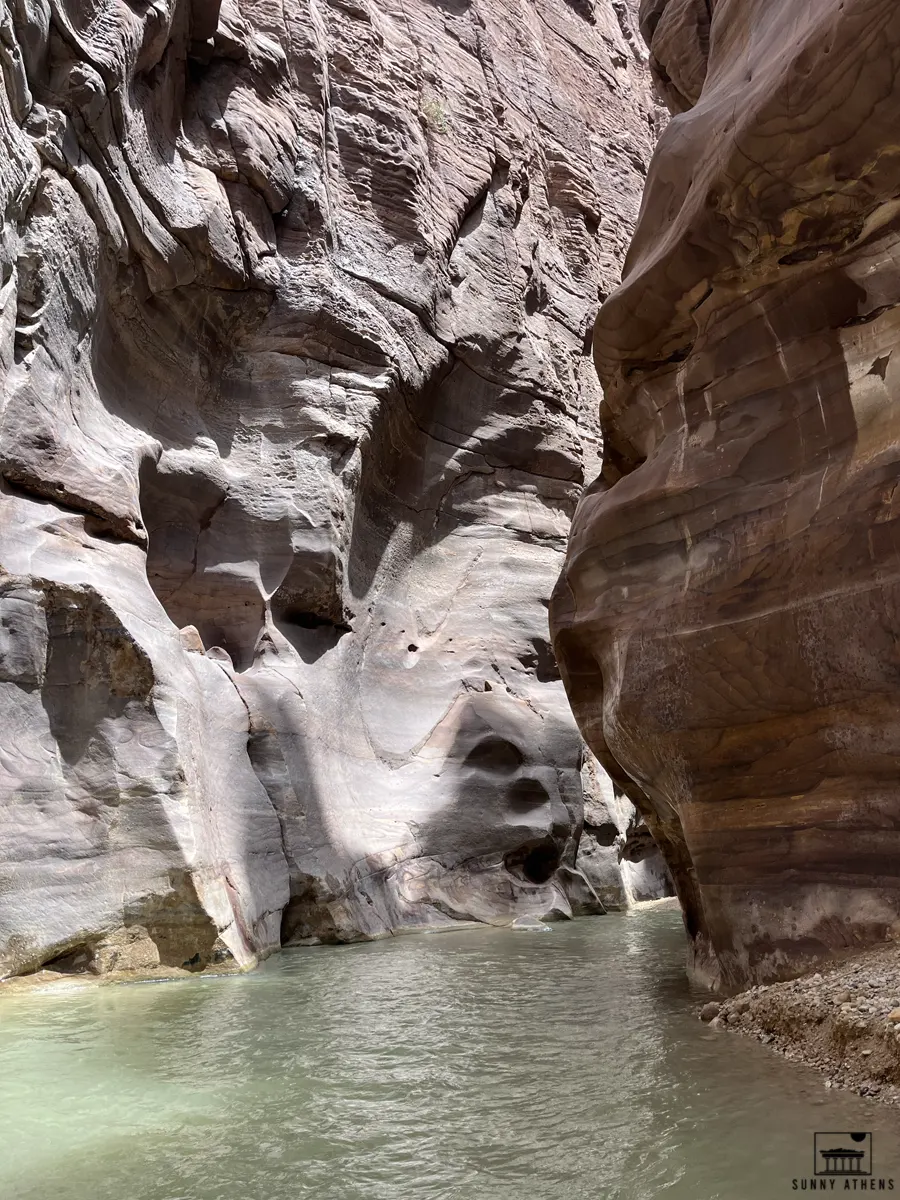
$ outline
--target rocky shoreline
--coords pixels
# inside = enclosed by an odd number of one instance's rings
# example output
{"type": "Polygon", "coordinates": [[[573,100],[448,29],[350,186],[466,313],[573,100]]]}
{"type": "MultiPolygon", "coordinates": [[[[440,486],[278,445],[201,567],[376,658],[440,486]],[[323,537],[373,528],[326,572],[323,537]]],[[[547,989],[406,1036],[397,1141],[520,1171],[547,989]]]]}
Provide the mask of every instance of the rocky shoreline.
{"type": "Polygon", "coordinates": [[[698,1014],[710,1027],[754,1037],[788,1059],[816,1068],[825,1075],[824,1087],[845,1089],[894,1105],[900,1104],[900,945],[882,946],[797,979],[769,985],[761,985],[723,1001],[707,1001],[698,1014]]]}

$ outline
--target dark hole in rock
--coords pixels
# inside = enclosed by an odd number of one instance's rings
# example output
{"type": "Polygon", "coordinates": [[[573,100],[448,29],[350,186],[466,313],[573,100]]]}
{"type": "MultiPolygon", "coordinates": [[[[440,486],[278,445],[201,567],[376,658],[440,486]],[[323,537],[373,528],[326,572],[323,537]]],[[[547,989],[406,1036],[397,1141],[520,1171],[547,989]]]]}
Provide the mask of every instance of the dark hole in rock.
{"type": "Polygon", "coordinates": [[[522,764],[524,760],[522,753],[514,744],[498,736],[490,736],[481,741],[469,752],[464,761],[466,767],[503,774],[509,774],[517,770],[522,764]]]}
{"type": "Polygon", "coordinates": [[[702,295],[691,308],[691,313],[695,312],[709,299],[713,292],[713,288],[708,286],[702,295]]]}
{"type": "Polygon", "coordinates": [[[91,971],[93,963],[93,950],[86,943],[72,948],[52,958],[46,960],[33,969],[36,971],[45,970],[69,974],[76,974],[91,971]]]}
{"type": "Polygon", "coordinates": [[[338,635],[351,632],[351,627],[325,616],[311,612],[287,609],[279,614],[279,620],[306,629],[333,629],[338,635]]]}
{"type": "Polygon", "coordinates": [[[823,246],[817,247],[804,247],[788,253],[779,258],[778,262],[783,265],[793,265],[811,261],[829,249],[833,249],[835,247],[823,246]]]}
{"type": "Polygon", "coordinates": [[[546,639],[539,637],[531,638],[532,650],[521,655],[519,660],[526,669],[534,670],[536,679],[540,682],[552,682],[558,680],[560,677],[554,653],[550,642],[546,639]]]}
{"type": "Polygon", "coordinates": [[[311,941],[322,943],[336,943],[341,940],[338,929],[327,903],[327,895],[322,895],[320,883],[307,875],[292,881],[292,889],[297,889],[283,910],[281,929],[281,942],[283,946],[301,944],[311,941]]]}
{"type": "Polygon", "coordinates": [[[322,613],[312,611],[293,605],[278,607],[273,603],[273,617],[277,628],[290,642],[305,662],[312,663],[336,647],[343,636],[353,631],[351,626],[322,613]]]}
{"type": "Polygon", "coordinates": [[[619,831],[616,825],[612,822],[606,822],[598,826],[585,824],[585,831],[591,835],[601,846],[609,847],[615,844],[619,831]]]}
{"type": "Polygon", "coordinates": [[[197,951],[191,958],[183,962],[182,965],[183,969],[192,970],[203,970],[202,955],[197,951]]]}
{"type": "Polygon", "coordinates": [[[592,0],[568,0],[569,5],[578,15],[591,24],[596,24],[596,16],[592,0]]]}
{"type": "Polygon", "coordinates": [[[524,778],[517,781],[512,787],[508,795],[509,805],[514,812],[526,812],[541,806],[549,801],[550,797],[546,789],[537,779],[524,778]]]}
{"type": "Polygon", "coordinates": [[[531,842],[506,855],[504,861],[506,868],[513,874],[523,878],[529,882],[536,884],[546,883],[556,871],[560,863],[559,850],[552,840],[546,839],[539,842],[531,842]]]}
{"type": "Polygon", "coordinates": [[[883,381],[886,376],[886,372],[889,364],[891,355],[888,355],[877,358],[867,374],[879,376],[883,381]]]}
{"type": "Polygon", "coordinates": [[[408,650],[410,653],[414,653],[418,651],[418,646],[414,644],[408,644],[408,650]]]}
{"type": "Polygon", "coordinates": [[[658,850],[649,829],[644,825],[640,825],[629,832],[621,852],[621,856],[625,861],[639,863],[658,850]]]}

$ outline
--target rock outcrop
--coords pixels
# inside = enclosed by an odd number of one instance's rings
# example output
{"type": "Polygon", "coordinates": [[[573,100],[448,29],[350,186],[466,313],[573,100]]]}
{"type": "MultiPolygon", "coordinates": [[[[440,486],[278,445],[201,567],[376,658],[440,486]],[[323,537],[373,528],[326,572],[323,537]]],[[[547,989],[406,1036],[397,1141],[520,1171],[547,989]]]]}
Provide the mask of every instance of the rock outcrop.
{"type": "Polygon", "coordinates": [[[582,819],[581,741],[568,710],[546,631],[547,609],[576,497],[596,461],[598,386],[588,355],[595,304],[616,282],[657,127],[636,26],[625,0],[300,0],[281,6],[258,0],[6,0],[0,24],[0,213],[0,479],[0,976],[44,965],[199,969],[224,959],[246,964],[287,940],[370,938],[397,929],[598,909],[598,898],[574,863],[582,819]]]}
{"type": "Polygon", "coordinates": [[[675,116],[658,144],[622,286],[600,310],[594,353],[603,384],[604,468],[580,503],[551,619],[569,695],[588,743],[644,814],[673,871],[700,976],[728,987],[797,972],[810,962],[886,936],[900,916],[900,731],[898,494],[900,490],[899,359],[900,156],[898,152],[900,9],[888,0],[644,0],[641,15],[655,74],[675,116]]]}

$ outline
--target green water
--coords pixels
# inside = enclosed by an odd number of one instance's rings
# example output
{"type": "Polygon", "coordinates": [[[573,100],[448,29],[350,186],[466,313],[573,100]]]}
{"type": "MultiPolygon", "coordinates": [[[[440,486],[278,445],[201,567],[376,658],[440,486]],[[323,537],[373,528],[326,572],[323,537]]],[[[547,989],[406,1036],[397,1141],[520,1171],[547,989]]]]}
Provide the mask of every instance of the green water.
{"type": "Polygon", "coordinates": [[[655,910],[556,925],[550,933],[478,930],[284,954],[249,976],[106,988],[78,994],[7,999],[0,1007],[0,1200],[599,1200],[765,1200],[794,1194],[791,1179],[812,1174],[813,1130],[873,1130],[875,1175],[900,1177],[900,1127],[895,1113],[870,1101],[824,1090],[820,1076],[786,1063],[756,1043],[700,1025],[683,973],[683,937],[678,913],[655,910]]]}

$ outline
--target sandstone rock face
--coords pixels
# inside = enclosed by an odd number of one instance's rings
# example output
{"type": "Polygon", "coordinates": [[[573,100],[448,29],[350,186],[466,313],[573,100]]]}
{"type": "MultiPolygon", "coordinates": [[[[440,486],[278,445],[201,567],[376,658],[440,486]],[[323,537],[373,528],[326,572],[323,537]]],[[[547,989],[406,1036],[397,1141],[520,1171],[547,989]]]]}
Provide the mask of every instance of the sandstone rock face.
{"type": "Polygon", "coordinates": [[[656,152],[622,286],[600,311],[594,350],[604,390],[604,472],[579,503],[564,574],[552,604],[556,645],[579,724],[601,760],[644,813],[673,870],[700,974],[726,985],[775,977],[832,952],[884,937],[900,915],[900,792],[897,780],[900,607],[897,496],[900,482],[898,260],[900,8],[884,0],[644,0],[641,16],[657,77],[674,113],[656,152]]]}
{"type": "Polygon", "coordinates": [[[596,305],[617,279],[656,129],[635,21],[625,0],[296,0],[281,6],[262,0],[6,0],[0,25],[0,213],[0,697],[0,975],[89,960],[96,969],[248,963],[285,941],[373,937],[393,930],[601,908],[574,860],[582,821],[581,742],[568,710],[546,631],[547,605],[584,471],[596,471],[598,384],[587,353],[596,305]]]}

